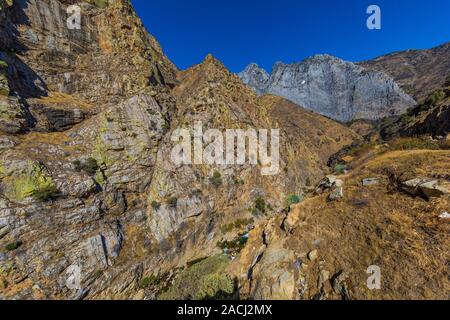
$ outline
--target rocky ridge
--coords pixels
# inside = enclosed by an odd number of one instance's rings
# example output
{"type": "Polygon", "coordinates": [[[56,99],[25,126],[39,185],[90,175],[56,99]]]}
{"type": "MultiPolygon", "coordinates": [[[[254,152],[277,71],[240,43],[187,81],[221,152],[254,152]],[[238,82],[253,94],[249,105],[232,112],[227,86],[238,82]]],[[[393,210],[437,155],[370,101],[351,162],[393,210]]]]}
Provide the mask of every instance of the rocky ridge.
{"type": "Polygon", "coordinates": [[[276,63],[269,78],[267,73],[253,64],[238,74],[244,82],[254,88],[257,93],[267,93],[280,96],[306,108],[333,119],[345,122],[359,119],[374,120],[403,113],[409,108],[415,105],[415,101],[401,90],[392,78],[380,72],[370,71],[350,62],[346,62],[330,55],[317,55],[298,63],[290,64],[276,63]]]}
{"type": "Polygon", "coordinates": [[[1,43],[2,83],[0,130],[0,194],[0,279],[1,297],[7,299],[42,299],[155,298],[163,288],[142,285],[154,278],[171,279],[191,261],[223,252],[220,243],[235,241],[258,221],[276,213],[290,194],[300,194],[304,188],[322,177],[328,156],[360,137],[347,128],[276,97],[259,98],[217,60],[209,55],[202,64],[179,73],[162,52],[157,41],[147,33],[127,0],[112,0],[104,6],[81,3],[85,26],[79,31],[67,31],[65,8],[71,1],[41,0],[22,6],[19,2],[2,8],[2,36],[10,40],[1,43]],[[243,129],[280,128],[282,137],[281,175],[264,177],[260,175],[261,166],[176,166],[169,161],[172,148],[171,133],[179,127],[190,127],[199,121],[211,129],[239,128],[243,129]],[[81,288],[71,291],[67,285],[68,274],[75,266],[81,270],[81,288]],[[305,130],[297,133],[295,124],[278,110],[277,105],[304,122],[305,130]],[[307,124],[315,129],[308,133],[307,124]]]}

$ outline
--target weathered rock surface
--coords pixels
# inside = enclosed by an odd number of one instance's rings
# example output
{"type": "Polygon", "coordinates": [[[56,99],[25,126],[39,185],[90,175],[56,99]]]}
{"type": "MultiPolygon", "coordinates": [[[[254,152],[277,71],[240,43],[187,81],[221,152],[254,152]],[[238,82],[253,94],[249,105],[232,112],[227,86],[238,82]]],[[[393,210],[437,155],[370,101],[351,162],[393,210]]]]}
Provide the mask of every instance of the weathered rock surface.
{"type": "Polygon", "coordinates": [[[300,63],[290,64],[276,63],[270,76],[265,82],[265,72],[258,69],[256,65],[251,65],[239,75],[244,82],[254,88],[257,93],[268,93],[280,96],[292,101],[299,105],[336,120],[347,122],[358,119],[376,120],[388,116],[402,114],[409,108],[415,105],[415,101],[401,90],[392,78],[381,72],[370,71],[352,63],[327,55],[318,55],[307,59],[300,63]]]}

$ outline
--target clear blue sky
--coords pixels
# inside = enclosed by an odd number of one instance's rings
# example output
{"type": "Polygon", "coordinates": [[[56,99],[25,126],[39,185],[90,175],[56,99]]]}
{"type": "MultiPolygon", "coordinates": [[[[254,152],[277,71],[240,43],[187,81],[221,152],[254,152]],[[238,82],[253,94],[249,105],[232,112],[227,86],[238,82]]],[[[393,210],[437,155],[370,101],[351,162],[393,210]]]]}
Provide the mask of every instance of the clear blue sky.
{"type": "Polygon", "coordinates": [[[184,69],[200,62],[209,52],[220,60],[233,72],[238,72],[251,62],[255,62],[270,71],[276,61],[291,62],[300,61],[309,56],[320,53],[328,53],[350,61],[364,60],[395,51],[413,48],[421,49],[428,48],[450,41],[450,0],[263,0],[132,0],[133,5],[150,33],[158,39],[167,55],[179,68],[184,69]],[[380,5],[382,12],[382,30],[369,31],[366,26],[367,15],[366,10],[370,4],[380,5]]]}

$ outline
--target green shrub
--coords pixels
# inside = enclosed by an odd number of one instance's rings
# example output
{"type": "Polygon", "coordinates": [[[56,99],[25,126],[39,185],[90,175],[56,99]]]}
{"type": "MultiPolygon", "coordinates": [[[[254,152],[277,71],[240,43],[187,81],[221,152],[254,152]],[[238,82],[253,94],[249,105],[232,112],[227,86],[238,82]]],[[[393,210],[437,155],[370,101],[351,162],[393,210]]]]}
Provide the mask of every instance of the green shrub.
{"type": "Polygon", "coordinates": [[[334,169],[335,173],[340,174],[344,174],[347,167],[345,166],[347,165],[341,164],[337,164],[334,169]]]}
{"type": "Polygon", "coordinates": [[[19,248],[23,243],[20,241],[15,241],[10,243],[9,243],[5,246],[5,250],[9,252],[13,251],[19,248]]]}
{"type": "Polygon", "coordinates": [[[44,174],[39,166],[35,164],[30,164],[25,174],[18,177],[14,180],[13,189],[9,192],[8,196],[16,200],[22,200],[28,197],[33,197],[37,200],[43,201],[51,199],[57,195],[57,189],[52,179],[44,174]]]}
{"type": "Polygon", "coordinates": [[[157,298],[161,300],[187,300],[191,299],[198,300],[209,299],[213,298],[218,299],[226,299],[234,293],[234,282],[224,271],[230,261],[225,255],[217,255],[203,260],[189,267],[180,273],[175,279],[173,283],[166,292],[163,293],[157,298]]]}
{"type": "Polygon", "coordinates": [[[0,70],[5,69],[9,68],[8,67],[8,64],[4,61],[0,60],[0,70]]]}
{"type": "Polygon", "coordinates": [[[175,197],[171,197],[167,200],[167,204],[171,207],[174,208],[176,207],[178,202],[178,198],[174,196],[175,197]]]}
{"type": "Polygon", "coordinates": [[[152,201],[151,205],[152,207],[155,211],[159,210],[161,206],[159,202],[155,201],[152,201]]]}
{"type": "Polygon", "coordinates": [[[290,195],[286,200],[286,208],[288,208],[289,209],[292,205],[297,204],[301,202],[301,198],[297,195],[290,195]]]}
{"type": "Polygon", "coordinates": [[[246,245],[248,241],[248,234],[243,233],[245,234],[241,234],[236,238],[231,241],[223,240],[225,241],[218,241],[216,245],[217,245],[217,247],[228,253],[226,254],[237,254],[241,252],[242,250],[246,245]]]}
{"type": "Polygon", "coordinates": [[[255,208],[260,211],[260,212],[265,213],[266,209],[266,204],[265,200],[261,197],[258,197],[255,201],[255,208]]]}
{"type": "Polygon", "coordinates": [[[221,173],[217,171],[215,171],[213,175],[210,179],[211,184],[216,188],[219,188],[222,184],[223,183],[221,173]]]}
{"type": "Polygon", "coordinates": [[[151,286],[156,286],[160,284],[161,280],[161,279],[152,275],[153,276],[147,277],[145,277],[140,280],[139,285],[140,288],[143,289],[147,288],[151,286]]]}
{"type": "Polygon", "coordinates": [[[445,98],[445,94],[443,90],[438,90],[434,92],[426,99],[425,104],[429,106],[434,106],[445,98]]]}
{"type": "Polygon", "coordinates": [[[212,274],[205,277],[201,283],[199,289],[197,296],[201,299],[205,299],[224,300],[231,297],[235,290],[234,282],[232,278],[227,274],[224,273],[220,274],[212,274]]]}

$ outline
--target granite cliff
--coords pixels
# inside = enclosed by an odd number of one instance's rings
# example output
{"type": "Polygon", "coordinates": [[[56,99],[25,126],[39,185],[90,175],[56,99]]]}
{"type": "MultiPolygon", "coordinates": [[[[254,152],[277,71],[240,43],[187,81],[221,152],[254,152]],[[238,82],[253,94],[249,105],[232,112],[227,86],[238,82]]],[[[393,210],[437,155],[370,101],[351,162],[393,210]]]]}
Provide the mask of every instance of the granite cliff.
{"type": "Polygon", "coordinates": [[[374,120],[389,116],[401,114],[414,105],[415,101],[401,90],[392,78],[383,73],[367,70],[350,62],[346,62],[330,55],[317,55],[298,63],[290,64],[276,63],[270,76],[263,70],[252,64],[243,71],[239,75],[244,82],[254,88],[258,94],[267,93],[277,95],[290,100],[299,105],[330,118],[344,122],[360,119],[374,120]]]}

